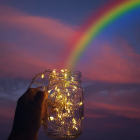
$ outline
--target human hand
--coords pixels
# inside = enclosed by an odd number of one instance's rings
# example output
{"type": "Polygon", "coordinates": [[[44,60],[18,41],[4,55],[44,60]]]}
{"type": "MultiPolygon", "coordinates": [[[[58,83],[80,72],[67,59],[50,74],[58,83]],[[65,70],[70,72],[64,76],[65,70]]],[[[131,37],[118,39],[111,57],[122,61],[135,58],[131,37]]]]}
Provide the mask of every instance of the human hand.
{"type": "Polygon", "coordinates": [[[39,88],[29,88],[18,100],[17,105],[15,113],[14,121],[12,131],[8,139],[9,140],[37,140],[38,136],[38,131],[41,125],[42,120],[43,106],[45,99],[47,99],[47,95],[45,92],[41,91],[39,91],[39,88]]]}

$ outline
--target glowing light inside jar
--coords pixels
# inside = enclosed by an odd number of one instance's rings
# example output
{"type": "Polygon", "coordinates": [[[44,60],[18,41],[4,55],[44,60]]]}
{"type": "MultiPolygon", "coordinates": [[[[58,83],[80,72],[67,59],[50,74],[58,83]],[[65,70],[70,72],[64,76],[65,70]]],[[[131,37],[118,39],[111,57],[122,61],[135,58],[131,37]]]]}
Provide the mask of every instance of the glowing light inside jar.
{"type": "Polygon", "coordinates": [[[84,103],[81,102],[78,104],[82,105],[84,103]]]}
{"type": "MultiPolygon", "coordinates": [[[[62,75],[56,74],[59,73],[55,70],[52,71],[52,78],[56,79],[56,85],[55,85],[53,90],[49,90],[48,92],[50,93],[51,91],[50,100],[50,104],[47,105],[52,109],[53,107],[56,114],[56,117],[52,117],[51,115],[50,120],[54,123],[59,124],[61,128],[62,127],[67,126],[69,131],[73,130],[77,131],[78,130],[78,126],[77,126],[79,121],[75,116],[75,110],[79,110],[80,106],[83,105],[83,104],[79,96],[80,95],[77,95],[78,88],[76,84],[77,81],[74,81],[74,77],[70,74],[68,70],[62,69],[60,70],[62,75]],[[59,82],[57,79],[61,79],[59,82]],[[67,121],[67,118],[69,118],[69,121],[67,121]],[[77,100],[75,99],[79,99],[79,101],[77,100]],[[59,77],[60,75],[61,77],[61,78],[59,77]],[[52,100],[53,98],[53,102],[52,100]]],[[[52,114],[53,116],[53,113],[52,114]]]]}
{"type": "Polygon", "coordinates": [[[48,93],[52,92],[50,91],[52,90],[48,90],[48,93]]]}
{"type": "Polygon", "coordinates": [[[52,117],[50,117],[51,122],[53,120],[55,119],[52,117]]]}

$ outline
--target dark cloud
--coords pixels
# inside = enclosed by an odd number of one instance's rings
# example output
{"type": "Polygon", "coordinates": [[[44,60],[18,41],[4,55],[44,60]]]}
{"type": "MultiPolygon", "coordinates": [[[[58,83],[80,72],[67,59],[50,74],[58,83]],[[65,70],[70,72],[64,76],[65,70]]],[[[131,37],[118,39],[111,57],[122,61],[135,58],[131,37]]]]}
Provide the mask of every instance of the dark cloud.
{"type": "MultiPolygon", "coordinates": [[[[25,92],[29,86],[32,80],[33,79],[27,80],[29,79],[16,78],[12,78],[0,77],[0,101],[3,101],[8,99],[17,100],[21,95],[25,93],[25,92]]],[[[45,79],[45,83],[42,85],[45,85],[43,86],[48,85],[48,79],[47,81],[48,74],[46,74],[45,77],[46,77],[45,79]]],[[[42,83],[41,78],[37,78],[36,82],[38,83],[42,83]]],[[[34,88],[38,86],[39,85],[32,84],[34,85],[30,87],[34,87],[34,88]]]]}
{"type": "Polygon", "coordinates": [[[91,92],[93,93],[94,91],[94,93],[104,91],[117,91],[128,90],[137,89],[135,90],[140,90],[140,84],[130,83],[113,83],[105,82],[93,81],[95,82],[90,82],[89,85],[88,85],[84,88],[86,93],[87,91],[88,93],[91,92]]]}
{"type": "MultiPolygon", "coordinates": [[[[115,83],[99,82],[93,82],[91,83],[87,83],[89,84],[84,87],[85,100],[85,104],[86,108],[91,108],[92,105],[93,107],[93,108],[98,110],[99,112],[99,109],[107,109],[109,113],[117,114],[130,117],[131,118],[139,118],[140,114],[140,109],[139,111],[140,105],[140,84],[119,84],[115,83]],[[88,103],[91,102],[91,105],[88,103]]],[[[104,114],[99,114],[95,114],[100,117],[104,116],[104,114]]],[[[94,114],[95,112],[97,110],[94,110],[94,114]]],[[[90,114],[92,113],[87,113],[90,114]]],[[[95,117],[97,116],[92,116],[95,117]]],[[[106,117],[106,114],[105,115],[106,117]]]]}
{"type": "Polygon", "coordinates": [[[109,140],[113,139],[115,140],[122,139],[120,140],[125,139],[130,140],[135,139],[139,139],[140,137],[139,131],[140,129],[140,120],[138,119],[132,119],[120,116],[114,116],[116,115],[105,118],[97,119],[85,119],[85,126],[86,124],[85,130],[83,134],[83,137],[79,138],[79,140],[83,140],[87,138],[90,139],[100,140],[104,139],[105,140],[109,140]]]}
{"type": "Polygon", "coordinates": [[[18,92],[16,91],[24,89],[26,90],[27,89],[27,85],[31,84],[30,83],[30,81],[28,80],[17,78],[6,78],[2,77],[4,78],[0,78],[0,92],[6,94],[14,94],[14,92],[18,92]]]}
{"type": "Polygon", "coordinates": [[[92,82],[86,82],[82,84],[86,86],[84,86],[85,96],[86,94],[85,98],[91,95],[99,95],[99,93],[102,95],[106,94],[104,93],[109,94],[113,93],[112,94],[120,95],[118,96],[122,95],[122,94],[127,92],[128,93],[127,95],[131,93],[135,93],[137,94],[140,90],[140,84],[128,83],[117,83],[101,82],[96,81],[92,82]]]}

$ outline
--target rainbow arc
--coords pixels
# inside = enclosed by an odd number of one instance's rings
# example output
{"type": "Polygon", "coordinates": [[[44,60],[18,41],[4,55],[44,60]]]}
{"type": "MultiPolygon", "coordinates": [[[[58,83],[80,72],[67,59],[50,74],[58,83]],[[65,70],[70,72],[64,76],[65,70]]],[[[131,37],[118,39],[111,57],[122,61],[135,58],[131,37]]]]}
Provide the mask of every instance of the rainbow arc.
{"type": "Polygon", "coordinates": [[[66,55],[68,55],[68,58],[66,62],[66,68],[73,69],[84,52],[86,48],[88,48],[89,45],[91,41],[93,41],[98,34],[109,24],[113,22],[114,20],[128,12],[137,8],[140,8],[140,0],[117,0],[113,2],[104,7],[95,14],[97,15],[90,19],[90,20],[84,28],[84,29],[79,35],[73,43],[68,47],[68,51],[66,52],[70,53],[66,55]]]}

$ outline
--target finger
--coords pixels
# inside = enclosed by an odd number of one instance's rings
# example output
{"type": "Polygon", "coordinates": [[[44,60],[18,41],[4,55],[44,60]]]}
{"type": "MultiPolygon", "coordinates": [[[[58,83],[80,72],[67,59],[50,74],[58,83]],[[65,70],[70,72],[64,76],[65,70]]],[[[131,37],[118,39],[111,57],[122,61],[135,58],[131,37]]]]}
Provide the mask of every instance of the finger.
{"type": "MultiPolygon", "coordinates": [[[[47,101],[44,101],[44,103],[43,103],[43,108],[42,108],[42,119],[44,119],[45,116],[45,112],[47,110],[47,101]]],[[[44,98],[47,99],[47,98],[44,98]]],[[[46,96],[45,96],[46,97],[46,96]]],[[[48,96],[47,97],[48,97],[48,96]]]]}
{"type": "Polygon", "coordinates": [[[26,94],[30,94],[35,96],[36,94],[39,90],[39,88],[30,88],[24,93],[26,94]]]}
{"type": "Polygon", "coordinates": [[[18,100],[18,105],[23,106],[23,107],[28,106],[30,102],[34,101],[34,97],[39,90],[39,88],[29,88],[18,100]]]}
{"type": "Polygon", "coordinates": [[[39,90],[39,88],[29,88],[25,93],[25,97],[30,100],[34,101],[34,97],[39,90]]]}
{"type": "Polygon", "coordinates": [[[43,104],[46,97],[46,92],[40,91],[39,90],[34,98],[34,103],[36,106],[37,107],[41,109],[42,109],[43,104]]]}

